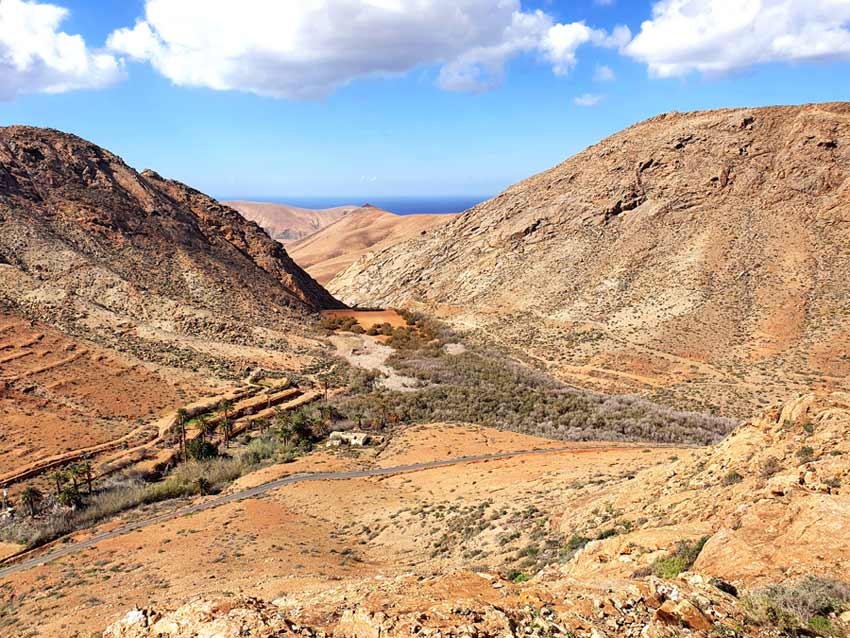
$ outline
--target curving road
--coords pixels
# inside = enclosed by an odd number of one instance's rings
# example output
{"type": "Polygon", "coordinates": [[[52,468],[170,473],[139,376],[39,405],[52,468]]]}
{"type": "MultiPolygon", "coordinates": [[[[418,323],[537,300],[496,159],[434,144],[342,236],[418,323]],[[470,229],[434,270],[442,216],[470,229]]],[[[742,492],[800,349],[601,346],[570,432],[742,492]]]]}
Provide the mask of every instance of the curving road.
{"type": "Polygon", "coordinates": [[[290,484],[309,481],[340,480],[374,477],[447,467],[460,464],[532,455],[539,455],[590,450],[650,449],[661,450],[689,449],[699,447],[691,445],[638,445],[605,445],[579,446],[514,451],[461,457],[400,466],[351,471],[295,474],[257,486],[221,496],[139,521],[132,522],[82,541],[68,544],[56,550],[0,568],[0,579],[46,564],[95,546],[101,542],[115,538],[133,531],[190,514],[214,508],[222,505],[257,496],[290,484]]]}

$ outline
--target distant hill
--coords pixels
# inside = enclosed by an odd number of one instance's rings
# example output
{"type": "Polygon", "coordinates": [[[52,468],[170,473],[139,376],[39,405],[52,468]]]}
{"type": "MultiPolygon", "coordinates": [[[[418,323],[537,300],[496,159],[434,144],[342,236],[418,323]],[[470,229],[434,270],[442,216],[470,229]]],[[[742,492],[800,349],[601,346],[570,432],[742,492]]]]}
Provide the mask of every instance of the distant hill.
{"type": "Polygon", "coordinates": [[[236,200],[222,202],[236,210],[248,220],[256,222],[274,239],[284,244],[304,238],[314,233],[359,207],[352,205],[318,210],[314,210],[274,203],[236,200]]]}
{"type": "Polygon", "coordinates": [[[372,251],[384,249],[411,238],[425,236],[432,230],[450,221],[455,215],[397,215],[368,205],[348,212],[335,221],[313,234],[290,244],[288,250],[293,259],[320,283],[326,284],[358,259],[372,251]]]}
{"type": "Polygon", "coordinates": [[[767,401],[816,388],[850,388],[850,142],[850,103],[664,114],[631,127],[592,146],[553,169],[526,180],[425,235],[378,250],[357,262],[329,286],[346,303],[399,306],[417,304],[443,311],[461,325],[495,339],[543,365],[569,383],[608,391],[635,392],[685,407],[720,410],[728,415],[743,415],[767,401]]]}

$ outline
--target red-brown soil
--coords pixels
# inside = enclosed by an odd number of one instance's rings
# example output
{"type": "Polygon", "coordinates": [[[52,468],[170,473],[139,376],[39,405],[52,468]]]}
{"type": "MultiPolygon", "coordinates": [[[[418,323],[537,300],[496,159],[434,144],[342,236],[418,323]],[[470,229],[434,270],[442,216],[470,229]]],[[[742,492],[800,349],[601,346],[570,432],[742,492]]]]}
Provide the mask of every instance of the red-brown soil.
{"type": "Polygon", "coordinates": [[[114,352],[70,338],[43,324],[33,324],[9,313],[0,312],[0,382],[5,388],[0,395],[0,478],[12,471],[42,458],[111,441],[125,435],[141,423],[158,417],[166,411],[175,409],[181,402],[176,385],[166,381],[157,373],[139,362],[134,363],[114,352]]]}

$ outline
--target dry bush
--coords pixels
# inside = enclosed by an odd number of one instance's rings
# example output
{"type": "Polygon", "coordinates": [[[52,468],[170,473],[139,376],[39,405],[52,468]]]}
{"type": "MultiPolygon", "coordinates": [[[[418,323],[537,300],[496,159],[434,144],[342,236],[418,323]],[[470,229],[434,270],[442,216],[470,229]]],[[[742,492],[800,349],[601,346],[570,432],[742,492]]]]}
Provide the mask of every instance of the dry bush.
{"type": "Polygon", "coordinates": [[[742,601],[745,608],[754,621],[759,624],[777,628],[794,635],[813,633],[822,636],[831,636],[842,635],[829,619],[830,615],[843,611],[850,602],[850,584],[811,575],[793,582],[779,585],[773,585],[757,590],[742,601]]]}
{"type": "Polygon", "coordinates": [[[363,414],[369,422],[378,423],[386,412],[403,422],[466,422],[482,424],[553,439],[578,441],[597,440],[708,444],[718,441],[736,425],[735,420],[671,409],[634,396],[610,396],[570,387],[540,372],[510,361],[500,353],[467,346],[467,351],[459,355],[447,355],[443,346],[456,338],[442,326],[430,322],[423,331],[433,339],[414,338],[405,331],[403,341],[394,345],[401,348],[387,362],[401,373],[421,380],[423,388],[415,392],[391,392],[362,388],[338,403],[338,408],[344,415],[363,414]]]}

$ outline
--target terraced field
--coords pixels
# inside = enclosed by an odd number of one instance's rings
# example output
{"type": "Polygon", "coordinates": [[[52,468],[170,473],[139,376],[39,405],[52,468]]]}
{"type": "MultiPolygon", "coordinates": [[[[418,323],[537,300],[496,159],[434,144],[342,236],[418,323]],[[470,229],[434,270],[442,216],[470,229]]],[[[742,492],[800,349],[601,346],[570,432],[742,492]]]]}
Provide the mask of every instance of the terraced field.
{"type": "Polygon", "coordinates": [[[143,429],[145,425],[182,403],[177,388],[161,379],[153,370],[121,358],[116,354],[70,338],[44,325],[34,325],[13,315],[0,312],[0,478],[19,469],[47,458],[111,442],[143,429]]]}

